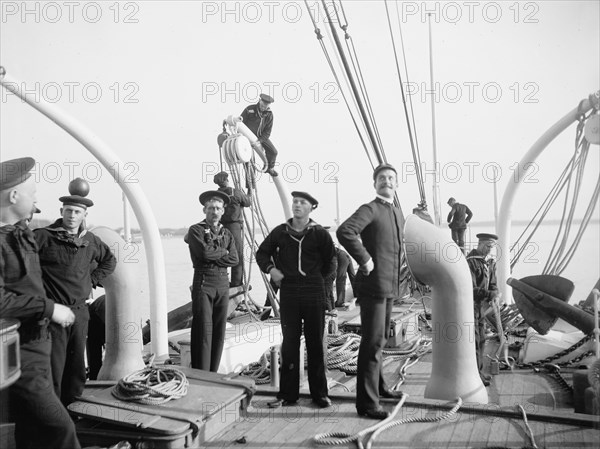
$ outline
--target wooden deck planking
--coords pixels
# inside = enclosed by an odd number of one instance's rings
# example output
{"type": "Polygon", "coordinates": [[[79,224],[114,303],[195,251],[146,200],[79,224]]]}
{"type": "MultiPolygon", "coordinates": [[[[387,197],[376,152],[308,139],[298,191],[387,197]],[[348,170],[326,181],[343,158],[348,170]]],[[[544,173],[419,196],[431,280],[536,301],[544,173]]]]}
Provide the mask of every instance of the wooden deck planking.
{"type": "Polygon", "coordinates": [[[472,431],[466,440],[466,447],[486,447],[491,428],[491,422],[492,420],[490,416],[471,414],[466,414],[466,413],[461,416],[465,421],[470,422],[472,431]]]}
{"type": "MultiPolygon", "coordinates": [[[[514,425],[514,421],[510,419],[493,416],[489,423],[490,431],[488,437],[488,446],[497,446],[506,445],[506,443],[509,439],[509,436],[513,430],[512,429],[514,425]]],[[[516,445],[516,447],[521,447],[524,445],[516,445]]]]}
{"type": "MultiPolygon", "coordinates": [[[[305,385],[298,406],[275,409],[268,408],[267,402],[274,399],[277,389],[269,386],[259,385],[260,394],[255,395],[246,415],[241,417],[232,425],[202,446],[213,448],[263,448],[268,449],[306,447],[319,447],[312,441],[316,433],[343,432],[352,435],[379,422],[359,417],[356,413],[353,394],[348,394],[343,387],[330,387],[334,407],[327,409],[318,409],[311,402],[305,385]],[[235,441],[244,436],[247,443],[241,444],[235,441]]],[[[417,422],[400,424],[380,434],[372,448],[447,448],[522,447],[530,444],[523,420],[518,417],[511,418],[467,412],[466,408],[447,421],[428,423],[417,422]]],[[[515,404],[521,404],[528,414],[533,413],[572,412],[572,407],[563,403],[567,396],[552,379],[545,375],[533,373],[530,368],[512,371],[503,371],[493,377],[492,384],[488,389],[490,412],[501,408],[516,411],[515,404]]],[[[600,425],[596,429],[529,420],[538,447],[557,448],[597,448],[600,443],[600,425]]],[[[443,411],[415,405],[409,401],[421,401],[430,376],[431,368],[431,352],[410,368],[404,383],[398,388],[409,395],[408,401],[398,414],[397,419],[421,418],[442,415],[443,411]]],[[[403,361],[394,361],[385,366],[384,375],[390,386],[399,379],[398,368],[403,361]]],[[[330,370],[327,377],[345,384],[355,386],[355,377],[336,370],[330,370]]],[[[387,410],[392,410],[394,403],[388,400],[381,402],[387,410]]],[[[336,446],[341,449],[357,447],[355,443],[336,446]]],[[[493,355],[495,349],[491,340],[486,347],[493,355]]]]}

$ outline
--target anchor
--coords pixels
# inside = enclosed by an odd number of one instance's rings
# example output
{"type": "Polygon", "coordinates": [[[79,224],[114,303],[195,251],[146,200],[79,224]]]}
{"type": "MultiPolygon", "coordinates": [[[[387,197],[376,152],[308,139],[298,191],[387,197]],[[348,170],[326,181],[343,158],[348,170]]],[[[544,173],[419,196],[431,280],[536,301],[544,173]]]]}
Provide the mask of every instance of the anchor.
{"type": "Polygon", "coordinates": [[[574,291],[574,284],[568,279],[553,275],[536,275],[523,278],[519,280],[514,278],[507,279],[507,284],[513,288],[513,296],[516,304],[521,314],[527,323],[541,335],[546,335],[559,318],[569,323],[587,335],[594,331],[594,316],[567,303],[574,291]]]}

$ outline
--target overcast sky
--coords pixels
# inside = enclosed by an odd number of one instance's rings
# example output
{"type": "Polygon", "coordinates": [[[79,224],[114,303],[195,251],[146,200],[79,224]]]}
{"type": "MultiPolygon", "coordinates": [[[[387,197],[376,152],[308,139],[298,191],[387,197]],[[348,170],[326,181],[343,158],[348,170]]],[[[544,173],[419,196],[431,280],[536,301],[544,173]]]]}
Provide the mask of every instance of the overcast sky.
{"type": "MultiPolygon", "coordinates": [[[[212,177],[220,168],[216,138],[224,118],[255,102],[261,90],[272,95],[275,120],[271,138],[279,150],[278,169],[289,190],[308,190],[322,202],[312,218],[331,226],[336,218],[334,177],[339,179],[340,216],[342,220],[373,196],[371,168],[316,37],[304,2],[7,2],[2,2],[0,62],[31,96],[53,103],[89,127],[117,153],[121,161],[114,166],[132,182],[138,182],[148,198],[160,227],[184,227],[203,219],[198,193],[214,187],[212,177]]],[[[412,100],[428,201],[432,204],[432,152],[427,11],[432,12],[437,144],[443,216],[447,213],[446,199],[451,195],[472,207],[475,221],[494,219],[492,167],[500,167],[498,187],[500,197],[515,173],[516,164],[541,134],[600,86],[600,14],[598,1],[483,2],[403,2],[387,4],[395,19],[395,34],[401,24],[410,83],[404,85],[412,100]]],[[[109,173],[74,139],[28,105],[2,90],[0,147],[2,160],[28,155],[38,160],[39,202],[43,218],[55,219],[70,179],[81,176],[90,180],[95,205],[90,211],[90,223],[122,227],[121,193],[109,173]]],[[[345,1],[344,8],[387,157],[401,171],[399,197],[405,213],[420,201],[383,2],[345,1]]],[[[517,196],[513,218],[531,218],[574,152],[574,126],[548,147],[517,196]]],[[[263,176],[258,184],[261,201],[272,226],[284,220],[273,183],[263,176]]],[[[586,203],[598,174],[598,146],[590,154],[590,166],[582,200],[586,203]]],[[[324,17],[316,1],[307,2],[324,32],[324,17]]]]}

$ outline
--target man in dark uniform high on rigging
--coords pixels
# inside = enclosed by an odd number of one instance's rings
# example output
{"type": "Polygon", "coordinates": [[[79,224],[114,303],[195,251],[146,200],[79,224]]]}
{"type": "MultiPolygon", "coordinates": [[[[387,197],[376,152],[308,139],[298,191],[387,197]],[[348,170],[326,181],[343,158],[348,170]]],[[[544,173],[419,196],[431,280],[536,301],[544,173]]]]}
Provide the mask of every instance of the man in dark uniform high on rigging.
{"type": "Polygon", "coordinates": [[[275,100],[270,96],[264,93],[260,95],[258,103],[246,107],[241,114],[244,123],[256,136],[265,153],[267,160],[267,166],[265,172],[274,177],[278,175],[274,168],[278,152],[273,144],[270,140],[270,136],[273,124],[273,114],[269,107],[275,100]]]}

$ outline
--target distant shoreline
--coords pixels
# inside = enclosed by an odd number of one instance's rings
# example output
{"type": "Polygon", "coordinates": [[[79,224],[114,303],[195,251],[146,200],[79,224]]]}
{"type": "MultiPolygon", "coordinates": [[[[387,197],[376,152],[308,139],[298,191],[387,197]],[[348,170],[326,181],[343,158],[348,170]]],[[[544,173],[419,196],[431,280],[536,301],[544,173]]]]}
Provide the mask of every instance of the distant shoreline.
{"type": "MultiPolygon", "coordinates": [[[[185,227],[179,228],[159,228],[160,235],[167,237],[183,236],[187,233],[189,226],[185,227]]],[[[484,221],[473,221],[469,223],[470,226],[474,226],[479,228],[486,227],[495,227],[495,220],[486,220],[484,221]]],[[[51,221],[42,219],[34,219],[31,224],[31,228],[34,229],[47,226],[52,223],[51,221]]],[[[531,220],[516,219],[518,220],[512,220],[512,225],[520,225],[525,226],[529,224],[531,220]]],[[[546,225],[558,225],[562,221],[559,219],[546,219],[543,224],[546,225]]],[[[600,219],[595,218],[590,220],[590,224],[596,224],[600,223],[600,219]]],[[[137,229],[131,229],[132,234],[141,235],[141,230],[137,229]]],[[[113,229],[118,233],[122,233],[123,227],[113,229]]],[[[572,221],[575,224],[579,224],[583,221],[580,219],[572,221]]],[[[331,226],[331,231],[335,230],[338,227],[334,225],[335,226],[331,226]]],[[[89,226],[90,229],[94,227],[93,224],[89,226]]],[[[327,226],[327,223],[322,225],[327,226]]]]}

